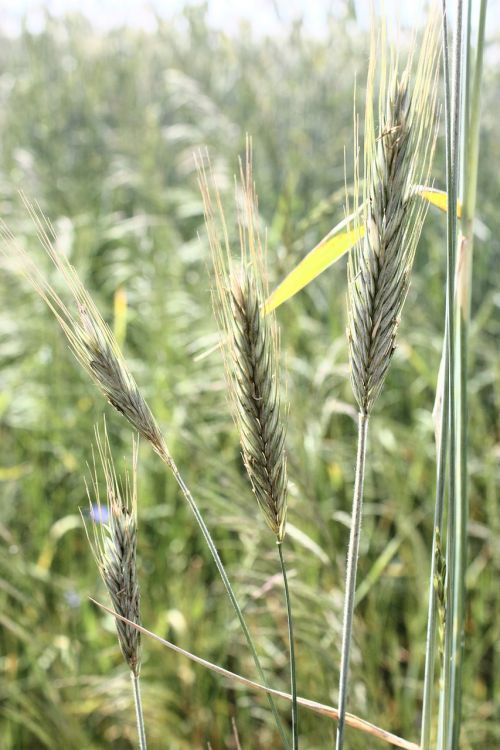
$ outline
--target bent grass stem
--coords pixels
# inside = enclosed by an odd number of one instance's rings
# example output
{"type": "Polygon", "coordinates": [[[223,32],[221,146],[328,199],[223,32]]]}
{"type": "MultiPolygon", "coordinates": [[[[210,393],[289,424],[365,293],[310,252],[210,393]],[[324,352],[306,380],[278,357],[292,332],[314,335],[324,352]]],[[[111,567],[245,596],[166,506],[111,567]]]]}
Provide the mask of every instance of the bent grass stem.
{"type": "MultiPolygon", "coordinates": [[[[265,686],[210,662],[168,641],[142,626],[131,622],[106,606],[89,597],[92,602],[101,609],[120,620],[127,622],[142,633],[178,654],[183,656],[223,677],[260,692],[264,691],[288,701],[292,701],[292,696],[287,693],[265,686]]],[[[346,724],[351,727],[404,750],[420,750],[419,744],[405,739],[352,714],[346,713],[346,724]]],[[[298,696],[297,700],[298,704],[315,713],[332,719],[337,720],[339,715],[338,709],[331,706],[298,696]]]]}

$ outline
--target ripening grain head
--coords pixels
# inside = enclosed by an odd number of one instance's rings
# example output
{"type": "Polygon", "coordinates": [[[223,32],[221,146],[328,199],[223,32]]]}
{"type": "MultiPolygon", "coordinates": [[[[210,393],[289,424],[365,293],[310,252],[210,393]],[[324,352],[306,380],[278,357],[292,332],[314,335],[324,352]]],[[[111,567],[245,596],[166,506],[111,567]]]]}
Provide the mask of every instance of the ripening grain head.
{"type": "Polygon", "coordinates": [[[244,464],[257,500],[269,526],[280,542],[284,539],[287,502],[287,478],[285,446],[285,429],[280,400],[278,331],[274,314],[263,316],[263,305],[267,295],[264,260],[265,252],[257,227],[257,201],[252,176],[251,145],[248,141],[245,166],[240,165],[239,250],[236,258],[232,255],[223,208],[218,191],[210,187],[205,170],[200,168],[200,186],[203,198],[207,231],[213,259],[214,273],[214,309],[222,332],[226,373],[234,416],[239,432],[244,464]]]}
{"type": "MultiPolygon", "coordinates": [[[[137,526],[137,441],[133,442],[132,474],[125,477],[125,482],[121,482],[117,476],[113,462],[107,433],[104,427],[104,440],[96,427],[96,446],[105,482],[107,509],[106,515],[102,510],[97,469],[95,465],[90,487],[86,485],[91,510],[92,532],[87,529],[87,534],[98,569],[112,601],[115,612],[133,622],[140,625],[140,596],[136,566],[137,526]]],[[[115,619],[119,644],[123,655],[133,674],[138,676],[140,668],[140,631],[121,620],[115,619]]]]}
{"type": "Polygon", "coordinates": [[[126,417],[133,427],[148,441],[163,460],[170,464],[170,457],[163,436],[126,363],[112,332],[103,320],[90,295],[66,257],[56,250],[54,230],[40,210],[23,197],[24,203],[35,225],[39,241],[61,275],[69,301],[65,303],[46,279],[42,271],[16,240],[7,226],[0,221],[0,235],[4,243],[3,251],[17,259],[23,273],[56,317],[68,340],[74,355],[112,406],[126,417]]]}
{"type": "Polygon", "coordinates": [[[401,313],[408,290],[415,251],[426,213],[426,205],[417,192],[418,185],[428,184],[436,136],[436,107],[438,60],[438,25],[434,16],[427,28],[416,64],[416,75],[412,78],[413,53],[404,70],[400,72],[396,55],[391,49],[389,56],[384,44],[372,39],[372,45],[367,90],[364,141],[364,179],[362,192],[357,179],[357,204],[361,206],[357,221],[367,229],[364,236],[350,255],[348,304],[349,310],[348,334],[352,385],[361,413],[369,414],[382,387],[392,358],[401,313]],[[374,113],[376,97],[378,101],[377,125],[374,113]]]}

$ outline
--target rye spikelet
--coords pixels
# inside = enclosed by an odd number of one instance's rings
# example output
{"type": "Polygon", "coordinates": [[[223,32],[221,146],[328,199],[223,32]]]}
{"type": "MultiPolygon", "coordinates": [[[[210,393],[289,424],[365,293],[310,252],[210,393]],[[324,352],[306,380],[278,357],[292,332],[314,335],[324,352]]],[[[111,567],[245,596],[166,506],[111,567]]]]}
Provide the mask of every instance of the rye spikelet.
{"type": "Polygon", "coordinates": [[[23,196],[23,201],[34,223],[40,243],[60,273],[71,298],[71,304],[67,306],[46,279],[43,272],[28,255],[5,224],[0,221],[0,234],[4,242],[4,249],[19,262],[23,273],[56,317],[68,340],[74,355],[112,406],[123,415],[140,434],[149,441],[154,449],[168,464],[171,460],[164,439],[149,407],[140,392],[111,331],[102,318],[91,297],[66,257],[57,251],[55,231],[40,211],[23,196]]]}
{"type": "Polygon", "coordinates": [[[222,332],[227,380],[235,419],[239,432],[244,464],[256,498],[269,526],[280,542],[284,539],[287,504],[287,478],[285,444],[286,427],[282,417],[279,387],[279,343],[274,315],[263,316],[262,307],[267,295],[264,265],[265,250],[262,245],[257,225],[257,201],[252,176],[251,145],[248,140],[245,166],[240,165],[240,189],[239,242],[240,250],[238,260],[232,256],[224,214],[219,194],[215,188],[213,199],[204,168],[199,168],[199,181],[204,203],[206,225],[213,259],[215,283],[214,308],[222,332]]]}
{"type": "MultiPolygon", "coordinates": [[[[111,598],[114,611],[118,614],[135,623],[140,624],[140,595],[136,567],[137,523],[137,440],[133,442],[132,478],[127,473],[124,484],[119,481],[114,467],[106,429],[103,441],[96,427],[96,445],[105,480],[107,504],[105,511],[101,503],[97,470],[95,464],[90,488],[86,482],[92,521],[92,533],[86,526],[87,534],[98,569],[111,598]]],[[[140,668],[140,632],[127,623],[115,618],[118,640],[124,658],[134,676],[138,677],[140,668]]]]}
{"type": "MultiPolygon", "coordinates": [[[[351,254],[348,273],[348,335],[352,386],[361,414],[369,414],[382,388],[395,348],[395,341],[401,313],[408,290],[415,251],[425,216],[427,206],[415,190],[420,183],[428,184],[436,135],[436,93],[438,25],[433,18],[426,31],[418,60],[415,84],[411,86],[412,55],[405,70],[400,74],[396,57],[392,53],[389,66],[384,49],[378,50],[373,39],[367,90],[364,142],[364,184],[361,211],[357,212],[359,227],[367,227],[363,237],[351,254]],[[378,129],[375,129],[373,107],[375,76],[375,61],[381,58],[378,103],[378,129]]],[[[358,205],[360,200],[358,187],[356,200],[358,205]]]]}

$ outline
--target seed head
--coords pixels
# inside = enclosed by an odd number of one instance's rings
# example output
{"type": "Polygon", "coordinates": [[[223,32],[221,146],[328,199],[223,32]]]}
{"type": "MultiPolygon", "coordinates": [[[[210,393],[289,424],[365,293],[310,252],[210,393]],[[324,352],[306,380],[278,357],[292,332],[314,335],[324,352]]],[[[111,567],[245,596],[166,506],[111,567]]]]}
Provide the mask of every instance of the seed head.
{"type": "Polygon", "coordinates": [[[38,208],[34,206],[23,196],[24,203],[35,225],[40,242],[62,277],[71,301],[68,307],[48,282],[41,270],[16,240],[7,226],[0,221],[0,234],[5,242],[3,250],[16,257],[24,274],[55,316],[64,332],[74,355],[112,406],[123,415],[139,433],[149,442],[162,459],[169,464],[171,460],[160,429],[130,372],[113,334],[102,318],[91,297],[66,257],[59,252],[55,245],[55,233],[51,225],[38,208]]]}
{"type": "MultiPolygon", "coordinates": [[[[400,75],[395,55],[388,67],[383,50],[381,55],[378,106],[379,129],[375,130],[373,110],[375,68],[380,52],[374,40],[372,44],[366,106],[364,144],[364,183],[361,210],[355,212],[360,230],[363,223],[365,229],[364,236],[351,253],[348,268],[348,335],[352,385],[361,413],[369,414],[382,388],[395,348],[395,341],[401,313],[408,290],[415,251],[426,213],[425,204],[416,191],[419,183],[428,182],[436,135],[437,25],[434,16],[425,35],[417,65],[417,74],[413,87],[410,83],[412,55],[405,70],[400,75]]],[[[356,204],[360,204],[358,178],[356,204]]]]}
{"type": "MultiPolygon", "coordinates": [[[[102,512],[99,490],[99,483],[95,462],[91,485],[87,490],[91,513],[92,533],[86,528],[92,551],[102,579],[110,595],[115,612],[136,624],[140,624],[140,593],[137,579],[136,560],[137,530],[137,440],[133,442],[132,479],[127,473],[124,485],[119,480],[116,474],[113,462],[106,429],[103,441],[96,427],[96,445],[105,480],[107,504],[107,512],[102,512]]],[[[140,668],[140,631],[121,620],[116,619],[117,636],[123,656],[134,675],[138,676],[140,668]]]]}
{"type": "Polygon", "coordinates": [[[279,375],[279,345],[277,328],[274,314],[264,316],[263,307],[267,294],[264,265],[265,250],[262,245],[257,225],[257,201],[252,177],[251,156],[251,144],[248,140],[245,166],[240,165],[241,201],[239,220],[239,259],[232,257],[220,195],[215,188],[215,207],[205,170],[200,168],[200,183],[204,204],[206,225],[213,258],[214,274],[214,308],[222,334],[226,374],[234,418],[238,428],[244,464],[256,498],[269,526],[280,542],[284,539],[287,504],[287,479],[285,445],[286,428],[281,414],[279,375]]]}

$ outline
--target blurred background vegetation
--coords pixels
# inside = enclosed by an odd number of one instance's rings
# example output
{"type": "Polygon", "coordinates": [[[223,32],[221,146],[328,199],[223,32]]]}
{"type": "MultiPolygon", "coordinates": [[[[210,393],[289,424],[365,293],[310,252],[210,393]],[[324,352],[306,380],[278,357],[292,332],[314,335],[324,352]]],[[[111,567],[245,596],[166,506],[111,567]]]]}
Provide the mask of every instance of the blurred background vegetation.
{"type": "MultiPolygon", "coordinates": [[[[275,686],[288,689],[287,629],[275,542],[260,517],[242,470],[237,436],[228,412],[220,357],[195,358],[217,341],[210,300],[209,257],[193,158],[194,150],[208,145],[228,211],[233,204],[233,175],[248,131],[253,137],[261,217],[268,228],[270,284],[275,285],[342,216],[345,146],[348,183],[351,169],[353,88],[356,74],[361,102],[369,42],[350,3],[338,3],[338,13],[326,20],[322,37],[312,37],[298,21],[269,36],[246,24],[230,35],[210,27],[205,6],[187,8],[173,20],[158,20],[155,30],[98,30],[82,17],[46,18],[43,30],[0,39],[0,214],[56,282],[16,193],[21,188],[39,203],[57,228],[60,250],[68,254],[119,339],[139,383],[164,428],[170,448],[206,515],[275,686]]],[[[88,603],[88,594],[107,601],[77,511],[86,501],[82,477],[91,458],[92,427],[105,410],[118,467],[132,446],[128,426],[110,411],[73,359],[54,319],[23,281],[4,269],[0,275],[0,440],[0,746],[6,749],[134,748],[135,731],[127,671],[116,645],[113,622],[88,603]]],[[[349,710],[410,739],[418,738],[434,494],[435,465],[432,411],[440,353],[444,305],[444,219],[431,210],[418,251],[414,279],[402,323],[397,353],[371,431],[349,710]]],[[[356,434],[345,341],[345,261],[332,268],[278,312],[288,373],[290,506],[288,555],[296,624],[299,694],[336,704],[343,583],[356,434]]],[[[486,56],[470,364],[470,529],[463,749],[495,747],[500,737],[493,696],[500,686],[494,651],[500,637],[498,610],[499,526],[495,489],[499,478],[499,253],[498,167],[500,163],[498,38],[490,35],[486,56]]],[[[209,554],[175,484],[145,444],[139,456],[140,573],[144,625],[184,647],[252,678],[255,670],[209,554]]],[[[244,750],[279,746],[266,699],[229,684],[146,640],[142,675],[150,748],[234,748],[230,717],[235,717],[244,750]]],[[[303,750],[324,749],[332,741],[332,722],[300,711],[303,750]]],[[[351,750],[384,746],[348,729],[351,750]]],[[[439,141],[435,185],[443,186],[443,145],[439,141]]]]}

